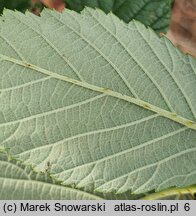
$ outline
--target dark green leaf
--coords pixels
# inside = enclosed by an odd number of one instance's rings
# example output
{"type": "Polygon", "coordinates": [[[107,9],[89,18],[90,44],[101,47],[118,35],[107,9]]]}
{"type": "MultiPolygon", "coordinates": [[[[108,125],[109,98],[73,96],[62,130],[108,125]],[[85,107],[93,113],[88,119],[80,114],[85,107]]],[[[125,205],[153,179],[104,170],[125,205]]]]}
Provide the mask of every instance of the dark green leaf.
{"type": "Polygon", "coordinates": [[[6,8],[14,10],[19,10],[17,11],[25,12],[28,8],[30,4],[30,0],[1,0],[0,5],[0,13],[2,13],[3,9],[6,8]]]}
{"type": "Polygon", "coordinates": [[[170,18],[171,0],[64,0],[66,3],[68,8],[74,10],[78,12],[80,11],[86,6],[94,8],[99,8],[106,12],[107,13],[111,11],[126,22],[130,22],[133,18],[141,22],[147,26],[148,26],[152,27],[155,31],[160,32],[165,32],[169,24],[170,18]]]}

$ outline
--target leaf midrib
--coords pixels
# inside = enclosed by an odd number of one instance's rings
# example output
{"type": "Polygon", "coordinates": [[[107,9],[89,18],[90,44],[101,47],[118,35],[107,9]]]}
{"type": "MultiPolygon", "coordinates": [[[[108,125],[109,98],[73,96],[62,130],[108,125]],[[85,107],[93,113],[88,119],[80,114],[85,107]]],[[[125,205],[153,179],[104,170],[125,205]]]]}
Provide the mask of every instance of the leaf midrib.
{"type": "Polygon", "coordinates": [[[71,83],[78,86],[94,91],[113,97],[129,102],[130,102],[144,109],[149,110],[171,120],[183,125],[189,128],[196,130],[196,122],[193,121],[185,118],[174,113],[170,112],[139,99],[126,95],[124,95],[118,92],[116,92],[106,87],[106,88],[101,87],[90,84],[86,82],[84,82],[65,76],[56,73],[37,66],[27,62],[24,62],[20,60],[9,57],[5,55],[0,54],[0,58],[1,62],[2,60],[6,61],[28,68],[56,79],[66,82],[71,83]]]}
{"type": "MultiPolygon", "coordinates": [[[[159,87],[158,84],[148,72],[131,53],[126,47],[126,45],[119,40],[113,32],[108,30],[96,17],[95,18],[93,14],[90,13],[92,12],[87,9],[89,8],[86,8],[86,12],[87,11],[91,14],[92,18],[94,18],[104,30],[112,35],[112,36],[122,47],[126,52],[132,59],[145,73],[158,90],[160,94],[164,100],[168,107],[170,111],[174,111],[167,98],[162,92],[159,87]]],[[[118,74],[129,89],[135,98],[139,98],[138,97],[135,91],[130,86],[124,76],[120,73],[118,68],[114,65],[113,64],[102,52],[88,40],[80,33],[78,32],[66,23],[58,19],[51,13],[49,14],[54,17],[57,21],[62,23],[62,24],[66,26],[85,41],[103,57],[115,70],[118,74]]],[[[48,12],[47,9],[45,12],[49,13],[48,12]]]]}
{"type": "MultiPolygon", "coordinates": [[[[88,8],[86,8],[86,9],[97,22],[103,27],[105,31],[109,32],[122,46],[132,59],[136,62],[149,78],[156,87],[166,103],[168,107],[171,112],[175,112],[173,108],[168,100],[166,96],[161,90],[159,87],[159,85],[154,79],[148,72],[139,62],[129,50],[127,49],[125,44],[121,42],[121,40],[117,37],[107,28],[94,16],[88,8]]],[[[143,34],[138,30],[138,32],[141,36],[144,41],[145,41],[147,45],[150,49],[155,55],[154,55],[157,59],[168,72],[169,75],[172,79],[177,87],[180,91],[188,105],[191,112],[194,118],[195,118],[195,114],[190,101],[180,85],[173,75],[170,72],[169,74],[169,69],[167,66],[158,55],[152,47],[145,38],[143,34]]],[[[135,25],[137,21],[133,22],[137,29],[139,28],[135,25]]]]}
{"type": "Polygon", "coordinates": [[[180,188],[173,188],[167,189],[163,191],[155,193],[150,194],[140,199],[143,200],[156,200],[162,198],[160,197],[170,196],[168,197],[173,196],[177,195],[175,196],[181,196],[185,194],[190,193],[193,197],[194,199],[194,193],[196,193],[196,186],[190,186],[192,187],[180,188]]]}

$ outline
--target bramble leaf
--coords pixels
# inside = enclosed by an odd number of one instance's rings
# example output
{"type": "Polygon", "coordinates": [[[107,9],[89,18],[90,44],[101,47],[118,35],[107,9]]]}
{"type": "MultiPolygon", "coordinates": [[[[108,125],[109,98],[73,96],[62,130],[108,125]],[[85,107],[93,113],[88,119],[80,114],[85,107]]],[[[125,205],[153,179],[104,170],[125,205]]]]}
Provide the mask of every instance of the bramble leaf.
{"type": "Polygon", "coordinates": [[[131,190],[138,194],[153,190],[161,190],[174,186],[183,187],[195,184],[196,174],[196,125],[195,121],[196,111],[196,62],[194,58],[182,54],[165,38],[159,38],[154,32],[135,21],[125,24],[112,14],[106,15],[102,11],[87,8],[80,14],[67,10],[61,14],[54,11],[44,10],[39,18],[30,13],[23,14],[6,10],[0,20],[0,147],[8,150],[10,155],[25,164],[32,165],[37,172],[43,172],[47,164],[50,163],[50,171],[54,178],[63,182],[64,186],[73,185],[79,189],[87,191],[95,190],[103,193],[124,193],[131,190]]]}

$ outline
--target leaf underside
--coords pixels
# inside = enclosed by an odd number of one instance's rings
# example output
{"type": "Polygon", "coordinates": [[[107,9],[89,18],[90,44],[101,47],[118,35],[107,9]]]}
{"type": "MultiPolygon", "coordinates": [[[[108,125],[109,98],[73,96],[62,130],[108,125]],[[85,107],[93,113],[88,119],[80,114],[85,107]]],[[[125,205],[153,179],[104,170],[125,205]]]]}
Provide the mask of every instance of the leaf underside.
{"type": "MultiPolygon", "coordinates": [[[[50,172],[55,179],[62,182],[64,186],[72,185],[81,190],[90,191],[94,190],[103,193],[114,193],[118,194],[130,191],[138,194],[153,190],[157,191],[171,187],[183,187],[195,184],[196,174],[196,125],[195,121],[196,111],[196,61],[192,57],[184,55],[174,48],[170,42],[164,38],[158,38],[154,32],[135,21],[126,25],[112,14],[106,15],[101,11],[87,8],[80,14],[67,10],[61,14],[54,11],[46,10],[42,12],[41,17],[37,17],[29,13],[23,14],[6,10],[0,20],[0,147],[8,150],[11,157],[21,161],[25,164],[33,166],[36,172],[45,172],[46,166],[50,163],[50,172]]],[[[9,188],[2,189],[5,193],[9,188]]],[[[13,183],[11,188],[18,184],[13,183]]]]}
{"type": "Polygon", "coordinates": [[[31,167],[23,165],[17,160],[13,160],[8,156],[6,152],[0,152],[0,170],[1,168],[0,177],[0,185],[3,185],[3,190],[1,186],[0,194],[1,200],[13,200],[17,199],[26,200],[64,200],[90,200],[105,199],[114,200],[139,199],[139,198],[148,200],[175,199],[184,199],[188,200],[191,199],[195,199],[196,187],[192,187],[183,189],[171,189],[157,193],[153,193],[146,196],[142,195],[138,196],[132,195],[130,191],[122,194],[110,194],[108,193],[104,194],[91,192],[90,194],[72,187],[66,187],[57,182],[49,176],[49,167],[46,167],[46,172],[36,173],[31,167]]]}
{"type": "Polygon", "coordinates": [[[92,190],[90,193],[74,188],[74,185],[64,186],[51,177],[49,171],[50,167],[46,166],[45,171],[37,173],[31,166],[24,166],[21,162],[11,158],[4,150],[0,154],[0,170],[1,168],[0,177],[0,185],[3,185],[3,189],[1,186],[0,195],[0,200],[13,200],[17,199],[28,200],[74,200],[96,200],[100,199],[119,200],[130,200],[142,198],[145,195],[132,195],[130,191],[122,194],[108,193],[96,193],[92,190]]]}
{"type": "Polygon", "coordinates": [[[121,19],[128,23],[129,22],[133,19],[137,20],[141,22],[147,26],[149,26],[153,29],[158,32],[166,32],[167,29],[169,25],[171,12],[171,0],[89,0],[64,0],[66,3],[67,8],[80,12],[86,6],[94,8],[99,8],[105,12],[108,13],[111,11],[117,16],[121,19]]]}
{"type": "Polygon", "coordinates": [[[0,154],[0,186],[1,184],[0,196],[2,200],[7,200],[20,199],[25,200],[29,199],[48,200],[52,199],[55,200],[68,199],[72,200],[89,199],[100,199],[102,198],[76,189],[62,186],[54,184],[54,183],[46,173],[36,173],[29,167],[22,166],[19,162],[15,162],[11,160],[9,160],[7,155],[3,151],[0,154]],[[2,187],[3,184],[3,189],[2,187]]]}

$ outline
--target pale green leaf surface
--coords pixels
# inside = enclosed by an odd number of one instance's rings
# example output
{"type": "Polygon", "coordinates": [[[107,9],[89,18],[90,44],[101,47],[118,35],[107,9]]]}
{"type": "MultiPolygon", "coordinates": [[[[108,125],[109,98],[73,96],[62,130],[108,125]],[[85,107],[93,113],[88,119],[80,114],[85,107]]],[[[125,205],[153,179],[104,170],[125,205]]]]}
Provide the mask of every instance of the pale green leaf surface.
{"type": "Polygon", "coordinates": [[[61,181],[66,185],[75,185],[86,190],[94,189],[101,192],[114,192],[121,193],[131,190],[136,193],[141,193],[152,190],[159,190],[174,186],[185,186],[194,184],[196,177],[196,125],[195,121],[196,111],[196,61],[192,57],[183,55],[166,39],[159,39],[156,34],[136,21],[126,25],[112,14],[106,15],[101,11],[87,8],[81,15],[66,9],[63,14],[48,10],[44,10],[40,18],[29,13],[25,15],[6,10],[1,20],[0,36],[0,143],[2,147],[10,149],[10,155],[34,166],[37,171],[43,171],[49,162],[51,166],[51,172],[55,178],[61,181]]]}
{"type": "Polygon", "coordinates": [[[59,200],[64,199],[68,200],[93,199],[93,200],[102,198],[76,189],[75,189],[58,185],[52,184],[52,182],[46,179],[49,178],[44,174],[42,174],[42,182],[39,175],[35,173],[30,169],[28,169],[23,166],[14,163],[8,160],[4,154],[0,152],[0,200],[13,199],[29,199],[27,200],[34,199],[39,199],[50,200],[48,199],[59,200]],[[45,182],[43,182],[43,176],[46,176],[45,182]]]}
{"type": "Polygon", "coordinates": [[[11,199],[9,200],[18,199],[23,199],[28,200],[32,199],[51,200],[80,200],[84,199],[87,200],[91,199],[95,200],[99,199],[120,200],[131,200],[140,198],[145,195],[132,195],[130,191],[122,194],[108,193],[96,193],[92,191],[90,193],[74,188],[74,185],[70,185],[69,187],[62,186],[59,182],[52,178],[49,174],[50,167],[47,164],[43,172],[36,172],[29,166],[24,165],[19,161],[14,160],[4,152],[0,152],[0,171],[1,169],[0,176],[0,200],[11,199]]]}
{"type": "Polygon", "coordinates": [[[120,18],[126,22],[130,22],[133,18],[152,28],[156,31],[161,32],[165,32],[167,29],[169,25],[171,12],[171,0],[64,0],[66,3],[66,7],[79,12],[80,11],[86,6],[94,8],[99,8],[106,12],[107,13],[111,11],[120,18]]]}

